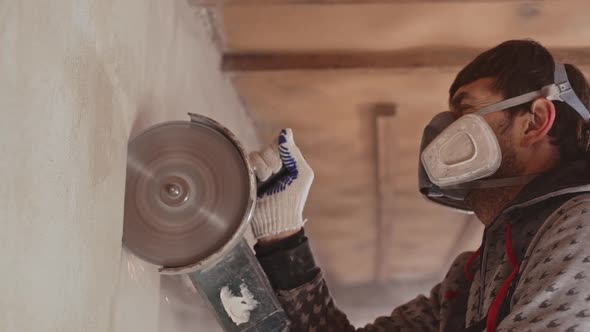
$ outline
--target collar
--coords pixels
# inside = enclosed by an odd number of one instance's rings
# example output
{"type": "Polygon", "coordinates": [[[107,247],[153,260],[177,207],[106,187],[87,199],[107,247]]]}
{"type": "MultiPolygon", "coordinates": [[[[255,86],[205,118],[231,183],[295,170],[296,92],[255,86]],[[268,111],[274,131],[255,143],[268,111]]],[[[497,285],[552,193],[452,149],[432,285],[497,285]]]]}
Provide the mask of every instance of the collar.
{"type": "Polygon", "coordinates": [[[496,220],[503,216],[516,210],[538,204],[552,198],[578,193],[590,192],[590,162],[583,160],[578,160],[563,165],[549,172],[540,175],[527,184],[517,196],[502,212],[496,220]]]}

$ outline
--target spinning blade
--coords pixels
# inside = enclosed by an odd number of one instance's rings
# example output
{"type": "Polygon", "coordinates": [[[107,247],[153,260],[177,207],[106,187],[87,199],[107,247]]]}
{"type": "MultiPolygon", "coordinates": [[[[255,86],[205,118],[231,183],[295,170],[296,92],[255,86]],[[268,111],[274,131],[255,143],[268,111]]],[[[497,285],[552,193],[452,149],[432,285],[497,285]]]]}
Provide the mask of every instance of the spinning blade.
{"type": "Polygon", "coordinates": [[[136,137],[129,143],[126,185],[123,241],[126,247],[140,257],[152,263],[166,267],[179,267],[200,262],[221,249],[239,229],[247,216],[251,189],[248,167],[236,145],[223,132],[204,123],[188,122],[169,122],[151,128],[136,137]]]}

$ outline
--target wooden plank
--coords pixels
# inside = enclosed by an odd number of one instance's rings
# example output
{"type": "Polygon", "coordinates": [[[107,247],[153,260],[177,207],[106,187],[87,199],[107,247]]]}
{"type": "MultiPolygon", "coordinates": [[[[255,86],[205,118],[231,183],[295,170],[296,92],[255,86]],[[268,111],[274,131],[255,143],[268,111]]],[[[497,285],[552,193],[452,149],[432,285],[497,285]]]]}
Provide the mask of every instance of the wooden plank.
{"type": "Polygon", "coordinates": [[[392,227],[391,222],[395,207],[395,167],[397,154],[395,138],[396,134],[396,106],[393,104],[384,103],[374,105],[372,110],[374,115],[374,143],[376,158],[375,169],[376,167],[376,204],[377,214],[375,231],[376,245],[375,255],[374,278],[376,282],[381,283],[388,281],[387,268],[387,261],[391,254],[388,250],[391,239],[391,233],[392,227]]]}
{"type": "MultiPolygon", "coordinates": [[[[224,71],[238,72],[249,71],[273,71],[306,70],[379,69],[398,69],[439,67],[462,67],[486,49],[454,47],[432,47],[430,48],[419,48],[386,52],[374,52],[370,51],[362,52],[284,53],[227,53],[223,55],[222,66],[224,71]]],[[[573,47],[569,48],[550,48],[551,52],[558,60],[581,66],[590,65],[590,48],[584,47],[573,47]]]]}
{"type": "MultiPolygon", "coordinates": [[[[382,4],[424,3],[485,3],[508,2],[523,2],[520,0],[191,0],[200,6],[216,6],[231,5],[246,6],[269,5],[351,5],[382,4]]],[[[529,2],[542,2],[545,0],[532,0],[529,2]]]]}

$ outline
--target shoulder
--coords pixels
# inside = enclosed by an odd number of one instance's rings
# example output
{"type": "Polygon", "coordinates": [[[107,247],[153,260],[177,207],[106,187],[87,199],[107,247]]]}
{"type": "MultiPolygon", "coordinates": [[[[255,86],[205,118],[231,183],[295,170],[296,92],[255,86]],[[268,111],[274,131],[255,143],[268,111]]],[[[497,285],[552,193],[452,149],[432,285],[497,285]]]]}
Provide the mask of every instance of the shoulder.
{"type": "Polygon", "coordinates": [[[443,280],[438,286],[439,287],[438,291],[441,302],[442,301],[451,299],[459,295],[468,296],[466,290],[468,290],[471,283],[467,276],[468,264],[472,257],[474,257],[474,251],[464,252],[460,254],[455,258],[443,280]]]}
{"type": "Polygon", "coordinates": [[[588,213],[588,211],[584,211],[582,214],[582,210],[586,209],[590,209],[590,193],[584,193],[573,197],[568,200],[559,208],[552,214],[553,219],[558,219],[561,217],[566,215],[570,216],[574,213],[579,211],[581,215],[588,213]]]}
{"type": "Polygon", "coordinates": [[[466,275],[468,264],[471,259],[477,257],[474,257],[475,251],[467,251],[469,252],[464,252],[458,255],[453,261],[444,279],[443,283],[447,282],[447,280],[461,283],[467,280],[466,275]]]}
{"type": "Polygon", "coordinates": [[[555,240],[560,238],[582,233],[590,233],[590,224],[588,224],[590,217],[590,194],[582,194],[568,200],[552,213],[545,221],[542,225],[536,237],[533,241],[537,243],[544,238],[550,237],[555,240]]]}
{"type": "Polygon", "coordinates": [[[590,268],[590,259],[590,247],[586,246],[590,238],[590,195],[583,194],[567,201],[547,218],[531,242],[526,253],[521,269],[525,272],[542,271],[541,276],[551,273],[550,269],[558,272],[564,269],[590,268]]]}
{"type": "Polygon", "coordinates": [[[560,326],[566,329],[577,326],[590,327],[590,320],[586,319],[587,299],[588,294],[584,290],[584,284],[590,276],[590,246],[585,245],[590,239],[590,195],[584,194],[571,199],[566,202],[548,217],[539,230],[528,249],[524,260],[520,266],[520,276],[517,282],[512,302],[511,312],[501,323],[498,330],[544,330],[551,325],[555,327],[560,326]]]}

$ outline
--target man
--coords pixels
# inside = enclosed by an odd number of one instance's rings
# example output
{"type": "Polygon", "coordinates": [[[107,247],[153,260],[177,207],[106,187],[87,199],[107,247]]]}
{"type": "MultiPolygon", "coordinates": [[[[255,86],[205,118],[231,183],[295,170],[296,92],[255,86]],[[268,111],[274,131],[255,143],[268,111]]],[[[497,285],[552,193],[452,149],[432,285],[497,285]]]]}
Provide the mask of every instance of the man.
{"type": "MultiPolygon", "coordinates": [[[[461,254],[456,258],[444,280],[433,288],[428,297],[421,295],[357,331],[590,331],[590,248],[586,245],[590,239],[590,205],[589,118],[590,88],[583,75],[575,66],[558,64],[544,47],[532,40],[507,41],[481,54],[458,74],[449,91],[450,112],[440,114],[425,128],[420,164],[420,189],[425,196],[438,203],[457,209],[473,212],[486,226],[480,249],[475,252],[461,254]]],[[[280,134],[278,149],[272,147],[251,156],[258,178],[263,181],[284,167],[288,173],[265,193],[260,193],[253,221],[257,256],[290,319],[292,331],[355,331],[342,312],[336,308],[320,270],[315,264],[303,228],[302,212],[313,178],[313,172],[294,143],[291,130],[285,130],[280,134]]]]}

